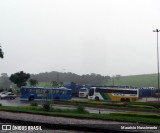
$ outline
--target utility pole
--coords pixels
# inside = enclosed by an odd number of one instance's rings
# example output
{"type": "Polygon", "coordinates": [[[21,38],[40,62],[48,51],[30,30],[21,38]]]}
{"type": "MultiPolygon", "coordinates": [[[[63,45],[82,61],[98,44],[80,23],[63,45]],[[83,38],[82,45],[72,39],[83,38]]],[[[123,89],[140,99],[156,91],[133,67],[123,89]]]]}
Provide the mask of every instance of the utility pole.
{"type": "Polygon", "coordinates": [[[59,83],[59,72],[57,72],[57,83],[59,83]]]}
{"type": "Polygon", "coordinates": [[[159,88],[160,90],[159,85],[159,53],[158,40],[158,32],[160,32],[160,30],[156,29],[157,30],[153,30],[153,32],[157,32],[157,62],[158,76],[158,102],[159,100],[159,88]]]}
{"type": "Polygon", "coordinates": [[[113,82],[113,87],[115,83],[114,80],[114,74],[112,78],[113,82]]]}

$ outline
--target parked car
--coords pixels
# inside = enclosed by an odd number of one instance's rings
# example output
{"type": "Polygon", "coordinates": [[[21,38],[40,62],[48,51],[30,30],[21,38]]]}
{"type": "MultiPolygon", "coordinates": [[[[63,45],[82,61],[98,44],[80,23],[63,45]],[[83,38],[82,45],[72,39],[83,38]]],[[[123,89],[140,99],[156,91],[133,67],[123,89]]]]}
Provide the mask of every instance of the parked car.
{"type": "Polygon", "coordinates": [[[11,92],[6,92],[8,93],[3,94],[0,96],[2,100],[3,99],[14,99],[18,96],[17,95],[11,92]]]}
{"type": "Polygon", "coordinates": [[[0,93],[0,98],[1,96],[2,95],[8,92],[9,91],[4,91],[0,93]]]}

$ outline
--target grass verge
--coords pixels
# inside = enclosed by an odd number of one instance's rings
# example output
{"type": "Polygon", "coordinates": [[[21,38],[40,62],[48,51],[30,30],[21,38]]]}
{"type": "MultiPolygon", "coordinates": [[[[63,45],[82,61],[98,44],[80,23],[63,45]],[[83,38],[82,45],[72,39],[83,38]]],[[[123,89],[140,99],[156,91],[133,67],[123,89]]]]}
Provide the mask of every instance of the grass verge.
{"type": "Polygon", "coordinates": [[[124,113],[120,113],[102,114],[91,114],[86,111],[81,111],[84,109],[71,109],[73,110],[65,109],[67,110],[57,109],[51,108],[51,110],[46,112],[43,108],[38,106],[38,107],[29,106],[25,107],[14,107],[4,106],[0,106],[0,110],[16,112],[30,113],[40,115],[48,115],[57,116],[70,117],[74,118],[89,119],[95,119],[108,120],[117,121],[130,122],[152,124],[156,124],[160,125],[160,115],[146,115],[142,114],[124,113]]]}
{"type": "Polygon", "coordinates": [[[151,111],[160,112],[160,104],[158,103],[148,103],[132,102],[127,102],[129,103],[123,102],[125,103],[119,102],[113,102],[97,101],[92,100],[88,101],[65,101],[59,100],[61,101],[54,101],[55,104],[65,104],[79,106],[97,107],[100,108],[111,108],[115,109],[114,108],[130,110],[137,111],[151,111]]]}

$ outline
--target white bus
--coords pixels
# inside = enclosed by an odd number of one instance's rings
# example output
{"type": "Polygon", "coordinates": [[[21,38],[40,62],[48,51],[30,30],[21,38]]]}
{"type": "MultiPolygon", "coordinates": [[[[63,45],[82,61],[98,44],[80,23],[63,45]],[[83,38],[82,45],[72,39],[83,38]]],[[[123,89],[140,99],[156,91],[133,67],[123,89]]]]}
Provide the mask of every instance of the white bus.
{"type": "Polygon", "coordinates": [[[90,88],[88,96],[88,99],[94,99],[98,101],[99,100],[114,101],[128,102],[133,101],[137,101],[139,98],[139,93],[138,89],[124,88],[120,88],[104,87],[93,87],[91,88],[90,88]]]}

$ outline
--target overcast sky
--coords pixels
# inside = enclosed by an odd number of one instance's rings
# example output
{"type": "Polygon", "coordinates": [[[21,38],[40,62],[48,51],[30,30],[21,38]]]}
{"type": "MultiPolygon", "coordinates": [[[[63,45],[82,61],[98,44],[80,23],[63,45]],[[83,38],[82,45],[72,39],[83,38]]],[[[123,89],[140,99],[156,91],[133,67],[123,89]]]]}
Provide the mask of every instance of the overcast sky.
{"type": "Polygon", "coordinates": [[[0,73],[6,73],[9,75],[21,71],[29,73],[37,74],[41,72],[59,71],[60,72],[72,72],[78,74],[87,74],[94,73],[112,76],[117,74],[124,75],[131,75],[144,74],[157,73],[157,57],[156,48],[157,44],[156,39],[156,34],[152,31],[160,27],[160,0],[0,0],[0,41],[4,55],[4,59],[0,59],[0,73]]]}

